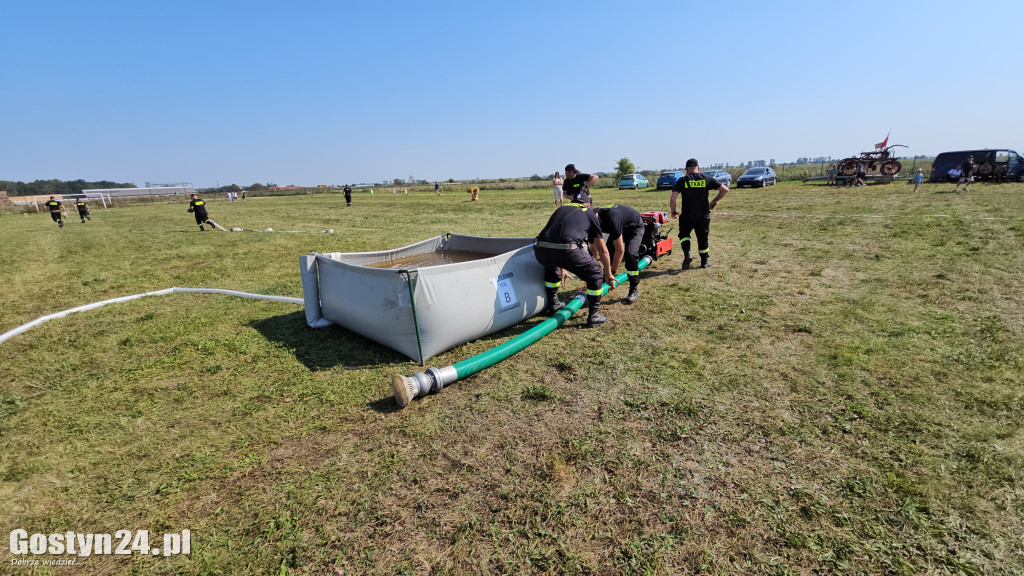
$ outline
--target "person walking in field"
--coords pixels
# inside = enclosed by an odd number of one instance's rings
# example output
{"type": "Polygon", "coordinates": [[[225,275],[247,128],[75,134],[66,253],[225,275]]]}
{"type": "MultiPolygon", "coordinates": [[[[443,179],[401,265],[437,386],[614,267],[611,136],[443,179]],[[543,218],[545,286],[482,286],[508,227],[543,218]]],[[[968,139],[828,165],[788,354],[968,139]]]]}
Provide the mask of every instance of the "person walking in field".
{"type": "Polygon", "coordinates": [[[435,195],[440,195],[441,193],[441,188],[439,183],[435,181],[434,184],[435,191],[435,195]]]}
{"type": "Polygon", "coordinates": [[[75,207],[79,214],[82,223],[85,223],[87,219],[91,221],[90,211],[88,206],[85,201],[85,198],[81,198],[76,200],[75,207]]]}
{"type": "Polygon", "coordinates": [[[923,169],[917,169],[917,173],[914,176],[914,188],[913,193],[917,193],[919,187],[923,182],[923,169]]]}
{"type": "Polygon", "coordinates": [[[190,204],[187,212],[194,214],[196,222],[199,227],[200,231],[205,231],[204,223],[210,225],[212,231],[217,226],[209,219],[205,201],[201,199],[194,192],[191,196],[190,204]]]}
{"type": "Polygon", "coordinates": [[[670,200],[670,210],[673,217],[678,216],[680,242],[684,253],[683,270],[689,269],[692,259],[690,255],[691,240],[690,231],[695,232],[698,243],[698,251],[701,261],[700,268],[709,268],[709,233],[711,216],[710,212],[729,191],[727,186],[701,174],[697,159],[691,158],[686,161],[686,174],[673,185],[670,200]],[[708,197],[711,190],[718,190],[716,197],[709,202],[708,197]],[[677,211],[676,196],[681,196],[681,208],[677,211]]]}
{"type": "Polygon", "coordinates": [[[352,196],[352,188],[347,183],[344,188],[344,195],[347,205],[347,206],[351,206],[352,196]]]}
{"type": "Polygon", "coordinates": [[[50,199],[44,205],[49,209],[52,220],[58,223],[59,228],[63,228],[64,222],[63,223],[62,213],[63,207],[61,202],[56,200],[54,196],[50,196],[50,199]]]}

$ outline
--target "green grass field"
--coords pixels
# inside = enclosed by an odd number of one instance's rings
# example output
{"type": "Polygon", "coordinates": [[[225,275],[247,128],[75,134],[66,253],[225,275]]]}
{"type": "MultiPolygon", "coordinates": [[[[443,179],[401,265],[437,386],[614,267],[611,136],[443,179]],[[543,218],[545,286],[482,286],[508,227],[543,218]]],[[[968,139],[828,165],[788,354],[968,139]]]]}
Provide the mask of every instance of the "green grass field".
{"type": "MultiPolygon", "coordinates": [[[[784,183],[766,190],[733,190],[714,213],[711,235],[712,269],[681,272],[679,250],[644,271],[639,302],[627,307],[623,288],[606,297],[607,326],[588,330],[580,313],[541,342],[502,363],[397,411],[389,378],[421,369],[396,353],[339,328],[308,329],[300,306],[211,295],[176,294],[135,300],[54,320],[0,344],[0,534],[21,527],[30,533],[192,530],[189,557],[91,556],[70,567],[13,566],[11,550],[0,546],[0,574],[73,574],[1024,574],[1024,291],[1024,184],[974,185],[968,194],[928,183],[916,196],[905,183],[833,190],[812,184],[784,183]]],[[[494,236],[535,236],[553,209],[550,188],[530,191],[484,191],[476,204],[465,193],[357,194],[350,209],[339,194],[254,199],[231,204],[211,197],[210,216],[222,225],[280,232],[200,233],[180,202],[94,210],[91,222],[58,229],[46,215],[0,214],[0,277],[5,291],[0,332],[69,307],[172,286],[220,288],[301,297],[298,257],[314,251],[365,251],[400,247],[445,232],[494,236]]],[[[668,192],[598,190],[594,200],[667,211],[668,192]]],[[[537,319],[432,358],[438,368],[461,361],[535,325],[537,319]]]]}

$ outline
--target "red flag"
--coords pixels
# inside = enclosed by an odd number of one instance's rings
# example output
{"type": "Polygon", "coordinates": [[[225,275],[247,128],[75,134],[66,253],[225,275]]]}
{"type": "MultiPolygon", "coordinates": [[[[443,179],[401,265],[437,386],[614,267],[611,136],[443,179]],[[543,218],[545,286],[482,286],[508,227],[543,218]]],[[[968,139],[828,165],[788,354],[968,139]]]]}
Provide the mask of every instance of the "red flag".
{"type": "Polygon", "coordinates": [[[886,146],[889,138],[889,134],[891,134],[891,130],[890,130],[885,139],[880,143],[875,144],[875,148],[878,149],[884,149],[886,146]]]}

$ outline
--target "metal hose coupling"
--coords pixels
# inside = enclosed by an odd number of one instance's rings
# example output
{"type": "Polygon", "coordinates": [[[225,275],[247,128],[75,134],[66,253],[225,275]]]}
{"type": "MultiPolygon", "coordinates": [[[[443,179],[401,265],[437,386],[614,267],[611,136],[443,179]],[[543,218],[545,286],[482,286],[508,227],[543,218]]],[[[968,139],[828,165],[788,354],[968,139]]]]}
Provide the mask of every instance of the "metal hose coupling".
{"type": "Polygon", "coordinates": [[[399,407],[405,407],[415,398],[438,392],[447,384],[455,382],[458,378],[454,367],[449,366],[442,369],[431,367],[424,372],[416,372],[411,377],[395,374],[392,378],[392,384],[395,400],[399,407]]]}

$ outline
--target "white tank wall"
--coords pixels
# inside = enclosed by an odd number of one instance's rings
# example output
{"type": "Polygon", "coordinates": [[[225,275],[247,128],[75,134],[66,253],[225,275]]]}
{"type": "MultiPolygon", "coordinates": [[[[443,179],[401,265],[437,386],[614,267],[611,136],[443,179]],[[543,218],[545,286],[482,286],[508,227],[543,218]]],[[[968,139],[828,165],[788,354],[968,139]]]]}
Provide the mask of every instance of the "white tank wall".
{"type": "Polygon", "coordinates": [[[536,261],[532,250],[533,238],[489,238],[452,235],[437,237],[399,249],[381,252],[316,254],[318,290],[304,290],[307,308],[319,304],[323,318],[397,351],[421,363],[440,352],[514,325],[539,313],[544,305],[543,267],[536,261]],[[416,268],[408,271],[367,267],[367,264],[442,250],[462,250],[495,254],[489,258],[464,262],[416,268]],[[310,300],[319,294],[319,302],[310,300]],[[407,277],[412,279],[412,292],[407,277]],[[499,281],[503,289],[499,297],[499,281]]]}

